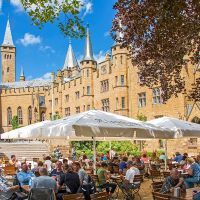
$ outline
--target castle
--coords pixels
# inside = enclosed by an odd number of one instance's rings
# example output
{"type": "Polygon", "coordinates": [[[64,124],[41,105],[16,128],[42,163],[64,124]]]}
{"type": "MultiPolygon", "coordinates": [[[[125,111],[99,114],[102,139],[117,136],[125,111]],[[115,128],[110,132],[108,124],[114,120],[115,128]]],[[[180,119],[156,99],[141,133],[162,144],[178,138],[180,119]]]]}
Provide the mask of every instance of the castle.
{"type": "MultiPolygon", "coordinates": [[[[126,48],[122,48],[120,44],[116,44],[111,47],[111,55],[107,53],[104,59],[101,63],[97,63],[94,59],[89,29],[87,29],[84,57],[80,63],[78,63],[70,41],[63,68],[58,70],[56,74],[52,73],[52,80],[30,80],[26,81],[24,73],[22,68],[18,82],[16,79],[16,48],[13,42],[9,20],[8,19],[3,42],[1,46],[2,70],[2,82],[0,85],[0,129],[2,133],[12,129],[11,123],[13,116],[17,116],[19,125],[23,126],[55,117],[63,117],[88,110],[93,109],[99,109],[130,117],[135,118],[139,115],[145,115],[148,120],[164,116],[169,116],[200,123],[200,102],[193,102],[188,100],[185,94],[179,94],[178,97],[172,97],[166,104],[162,104],[161,91],[159,87],[151,89],[140,86],[141,77],[138,76],[138,70],[133,65],[129,56],[129,52],[126,48]]],[[[200,76],[200,69],[190,64],[182,70],[182,74],[185,78],[186,90],[190,90],[195,79],[200,76]]],[[[188,149],[191,142],[191,149],[197,149],[198,138],[183,139],[183,147],[188,149]]],[[[150,143],[155,148],[162,144],[156,141],[150,143]]]]}

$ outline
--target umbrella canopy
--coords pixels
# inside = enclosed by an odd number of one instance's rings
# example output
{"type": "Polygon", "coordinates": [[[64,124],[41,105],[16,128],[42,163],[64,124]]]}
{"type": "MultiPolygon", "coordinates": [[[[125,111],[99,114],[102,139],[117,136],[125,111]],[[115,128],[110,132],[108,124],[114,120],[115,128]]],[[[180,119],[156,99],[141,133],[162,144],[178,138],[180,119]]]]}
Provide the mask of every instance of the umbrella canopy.
{"type": "MultiPolygon", "coordinates": [[[[1,139],[19,139],[32,138],[33,133],[31,132],[36,129],[37,129],[42,126],[50,122],[51,121],[48,120],[44,121],[33,124],[23,127],[17,129],[1,134],[1,139]]],[[[35,138],[37,138],[37,135],[34,135],[35,138]]]]}
{"type": "Polygon", "coordinates": [[[187,137],[200,137],[200,124],[198,124],[182,120],[176,119],[178,118],[166,117],[162,117],[157,119],[155,119],[147,122],[153,125],[155,125],[159,126],[163,128],[167,128],[175,132],[174,137],[174,138],[187,137]]]}
{"type": "MultiPolygon", "coordinates": [[[[96,110],[92,110],[85,112],[74,115],[61,119],[53,121],[50,121],[40,126],[34,127],[27,126],[28,131],[23,132],[23,131],[18,132],[18,138],[27,139],[39,138],[37,139],[59,139],[82,140],[91,140],[92,137],[94,137],[98,140],[103,140],[107,139],[114,140],[127,140],[140,139],[163,138],[173,138],[173,134],[171,131],[157,127],[153,125],[126,117],[102,111],[96,110]]],[[[9,132],[4,134],[9,135],[9,132]]]]}

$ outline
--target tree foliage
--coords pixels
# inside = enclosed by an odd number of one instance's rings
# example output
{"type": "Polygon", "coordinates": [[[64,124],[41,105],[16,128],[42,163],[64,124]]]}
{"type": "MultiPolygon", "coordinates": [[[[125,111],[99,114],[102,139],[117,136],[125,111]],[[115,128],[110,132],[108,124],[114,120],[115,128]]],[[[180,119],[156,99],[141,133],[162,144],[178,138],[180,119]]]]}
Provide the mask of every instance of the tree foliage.
{"type": "Polygon", "coordinates": [[[75,37],[76,38],[83,37],[85,33],[85,30],[83,26],[83,22],[80,16],[81,9],[83,5],[83,1],[77,0],[21,0],[22,5],[28,14],[31,18],[34,25],[39,26],[37,27],[42,28],[44,24],[49,23],[47,22],[54,23],[58,23],[59,29],[63,32],[65,36],[75,37]]]}
{"type": "Polygon", "coordinates": [[[137,119],[141,121],[147,121],[147,116],[146,116],[142,113],[138,113],[137,115],[137,119]]]}
{"type": "Polygon", "coordinates": [[[13,130],[19,128],[18,119],[18,117],[17,116],[13,116],[13,118],[11,122],[12,126],[12,128],[13,130]]]}
{"type": "MultiPolygon", "coordinates": [[[[185,91],[185,82],[184,78],[181,74],[183,68],[187,67],[190,61],[195,66],[199,66],[200,58],[200,1],[196,0],[179,0],[175,1],[163,0],[156,0],[152,1],[148,0],[119,0],[115,3],[114,8],[117,12],[113,21],[112,32],[112,37],[124,46],[130,48],[131,55],[133,66],[136,63],[140,74],[143,78],[142,84],[151,88],[158,86],[162,88],[162,95],[164,102],[172,96],[185,91]]],[[[198,77],[194,82],[194,87],[189,96],[195,100],[199,100],[199,93],[194,95],[195,91],[199,91],[200,89],[198,81],[199,81],[198,77]]]]}

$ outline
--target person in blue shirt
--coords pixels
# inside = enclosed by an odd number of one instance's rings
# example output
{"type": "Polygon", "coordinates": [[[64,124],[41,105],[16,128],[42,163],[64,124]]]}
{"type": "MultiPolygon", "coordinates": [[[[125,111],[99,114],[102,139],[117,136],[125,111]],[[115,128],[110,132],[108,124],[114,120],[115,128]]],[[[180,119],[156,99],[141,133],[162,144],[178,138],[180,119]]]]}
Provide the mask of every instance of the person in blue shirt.
{"type": "Polygon", "coordinates": [[[188,158],[187,161],[188,164],[190,164],[190,168],[188,169],[188,173],[190,176],[190,177],[185,179],[184,181],[186,186],[186,188],[190,188],[194,187],[195,182],[196,183],[200,183],[200,165],[198,163],[197,164],[193,158],[188,158]]]}
{"type": "Polygon", "coordinates": [[[123,157],[121,162],[119,164],[119,168],[120,172],[122,172],[127,168],[127,164],[128,158],[127,157],[123,157]]]}
{"type": "Polygon", "coordinates": [[[182,156],[179,152],[176,152],[175,155],[176,155],[174,159],[174,161],[178,162],[179,164],[182,160],[183,158],[183,154],[182,156]]]}
{"type": "Polygon", "coordinates": [[[21,169],[22,169],[21,171],[17,173],[17,178],[21,186],[25,185],[29,185],[29,182],[33,176],[34,177],[36,176],[33,174],[34,173],[28,170],[28,166],[25,162],[21,164],[21,169]]]}

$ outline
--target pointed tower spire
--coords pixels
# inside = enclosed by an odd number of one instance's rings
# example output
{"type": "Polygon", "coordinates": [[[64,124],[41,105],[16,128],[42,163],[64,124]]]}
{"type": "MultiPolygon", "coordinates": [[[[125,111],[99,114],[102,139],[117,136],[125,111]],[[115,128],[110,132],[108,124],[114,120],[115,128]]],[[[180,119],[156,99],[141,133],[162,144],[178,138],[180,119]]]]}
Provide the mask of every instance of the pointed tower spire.
{"type": "Polygon", "coordinates": [[[65,60],[63,67],[63,70],[75,67],[78,67],[78,63],[74,53],[73,50],[71,42],[71,40],[69,37],[69,45],[65,60]]]}
{"type": "Polygon", "coordinates": [[[23,67],[21,67],[21,71],[20,76],[24,76],[24,72],[23,67]]]}
{"type": "Polygon", "coordinates": [[[25,77],[23,67],[21,67],[20,77],[20,81],[25,81],[25,77]]]}
{"type": "Polygon", "coordinates": [[[14,47],[14,46],[12,38],[11,30],[10,25],[9,19],[8,17],[7,24],[5,33],[4,37],[4,40],[2,46],[9,46],[14,47]]]}
{"type": "Polygon", "coordinates": [[[90,38],[89,25],[87,25],[86,41],[85,46],[85,50],[83,60],[88,60],[88,61],[92,60],[93,61],[94,60],[92,46],[90,38]]]}

